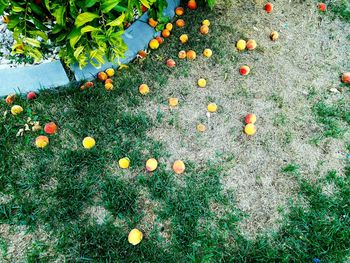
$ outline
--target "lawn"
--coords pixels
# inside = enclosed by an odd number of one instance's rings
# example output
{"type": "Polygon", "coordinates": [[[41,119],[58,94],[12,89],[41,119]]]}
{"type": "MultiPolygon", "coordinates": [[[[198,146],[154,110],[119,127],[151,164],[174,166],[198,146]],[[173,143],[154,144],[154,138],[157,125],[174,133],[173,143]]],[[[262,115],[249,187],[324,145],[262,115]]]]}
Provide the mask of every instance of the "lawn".
{"type": "Polygon", "coordinates": [[[96,80],[95,87],[81,91],[80,83],[54,90],[43,90],[33,102],[17,96],[16,101],[25,111],[20,115],[12,116],[4,99],[0,103],[0,262],[349,262],[350,255],[350,120],[349,87],[340,82],[341,72],[350,71],[350,5],[342,0],[329,1],[327,13],[318,12],[316,1],[274,1],[274,11],[269,15],[263,10],[264,0],[218,2],[213,11],[200,6],[196,11],[185,10],[185,28],[174,27],[172,34],[159,49],[119,70],[114,78],[114,90],[106,91],[102,83],[96,80]],[[44,131],[26,131],[23,136],[15,136],[28,121],[28,117],[43,124],[53,121],[58,125],[58,133],[49,136],[51,143],[44,149],[35,148],[34,139],[44,131]],[[243,134],[244,116],[250,112],[257,114],[257,132],[253,137],[243,134]],[[240,38],[257,40],[258,46],[254,51],[237,52],[234,44],[240,38]],[[134,246],[128,243],[128,234],[133,227],[142,230],[144,237],[140,244],[134,246]],[[178,51],[191,49],[198,53],[194,61],[177,59],[178,51]],[[183,160],[187,168],[183,174],[175,174],[171,165],[178,159],[183,160]],[[157,158],[159,165],[154,172],[146,172],[145,163],[148,158],[157,158]],[[198,32],[199,26],[204,19],[210,19],[210,32],[205,37],[198,32]],[[95,138],[96,146],[89,150],[83,148],[82,141],[86,135],[95,138]],[[129,169],[119,169],[118,160],[126,156],[132,161],[129,169]],[[141,83],[148,83],[151,92],[144,96],[137,90],[141,83]],[[168,97],[179,97],[179,106],[171,109],[168,105],[168,97]],[[250,65],[251,71],[248,76],[241,76],[238,69],[243,65],[250,65]],[[212,102],[218,104],[218,112],[207,114],[207,105],[212,102]],[[176,62],[176,68],[168,68],[163,61],[172,57],[176,62]],[[179,44],[179,36],[184,33],[190,36],[187,44],[179,44]],[[213,50],[212,58],[206,58],[201,54],[206,47],[213,50]],[[270,41],[269,34],[276,29],[280,36],[277,41],[270,41]],[[199,77],[208,80],[205,88],[196,87],[199,77]],[[206,131],[198,132],[195,127],[200,123],[206,124],[206,131]]]}

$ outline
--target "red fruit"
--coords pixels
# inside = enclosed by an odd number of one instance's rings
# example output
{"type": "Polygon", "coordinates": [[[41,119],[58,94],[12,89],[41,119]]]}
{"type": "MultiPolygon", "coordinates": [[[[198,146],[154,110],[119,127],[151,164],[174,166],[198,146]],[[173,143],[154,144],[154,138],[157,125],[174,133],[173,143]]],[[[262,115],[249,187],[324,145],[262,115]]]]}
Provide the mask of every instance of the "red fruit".
{"type": "Polygon", "coordinates": [[[256,119],[257,119],[255,114],[250,113],[246,115],[244,120],[246,124],[252,123],[253,125],[256,121],[256,119]]]}
{"type": "Polygon", "coordinates": [[[243,75],[248,75],[250,72],[250,68],[247,66],[242,66],[239,70],[240,74],[243,75]]]}
{"type": "Polygon", "coordinates": [[[90,88],[94,87],[94,83],[90,81],[89,81],[85,83],[85,87],[88,88],[90,88]]]}
{"type": "Polygon", "coordinates": [[[264,8],[267,13],[271,13],[273,10],[273,4],[269,2],[264,6],[264,8]]]}
{"type": "Polygon", "coordinates": [[[164,40],[162,37],[158,36],[155,38],[157,40],[159,44],[161,44],[165,41],[164,40]]]}
{"type": "Polygon", "coordinates": [[[195,0],[190,0],[187,5],[188,8],[192,10],[198,9],[197,8],[197,4],[195,0]]]}
{"type": "Polygon", "coordinates": [[[346,84],[350,84],[350,72],[345,72],[344,74],[343,72],[342,78],[342,82],[346,84]]]}
{"type": "Polygon", "coordinates": [[[30,100],[36,99],[37,96],[35,92],[29,92],[27,95],[27,99],[30,100]]]}
{"type": "Polygon", "coordinates": [[[176,66],[176,64],[174,60],[173,59],[169,59],[166,61],[166,65],[170,68],[172,68],[176,66]]]}
{"type": "Polygon", "coordinates": [[[34,0],[34,1],[36,5],[40,5],[41,4],[41,0],[34,0]]]}
{"type": "Polygon", "coordinates": [[[57,131],[57,126],[54,122],[50,122],[46,124],[44,128],[45,133],[50,134],[55,134],[57,131]]]}
{"type": "Polygon", "coordinates": [[[149,9],[143,5],[141,7],[141,10],[143,13],[147,11],[149,9]]]}
{"type": "Polygon", "coordinates": [[[318,6],[319,10],[323,12],[326,12],[327,8],[326,4],[324,3],[319,3],[318,6]]]}

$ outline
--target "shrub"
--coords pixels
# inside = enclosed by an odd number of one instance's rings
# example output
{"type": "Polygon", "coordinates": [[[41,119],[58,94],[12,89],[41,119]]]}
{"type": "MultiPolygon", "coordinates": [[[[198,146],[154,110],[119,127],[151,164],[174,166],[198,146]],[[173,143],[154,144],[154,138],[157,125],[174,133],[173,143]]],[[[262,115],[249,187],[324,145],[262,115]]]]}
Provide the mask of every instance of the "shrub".
{"type": "Polygon", "coordinates": [[[14,54],[22,54],[34,58],[35,62],[39,62],[42,58],[42,46],[49,41],[55,43],[61,47],[60,56],[66,64],[78,63],[80,67],[84,67],[89,62],[96,67],[100,66],[104,62],[104,58],[114,61],[122,56],[128,48],[121,37],[125,28],[129,26],[134,19],[135,14],[140,14],[147,9],[151,8],[150,15],[165,23],[165,18],[162,17],[162,11],[167,5],[166,0],[47,0],[0,0],[0,14],[6,13],[5,20],[8,28],[14,32],[14,36],[15,42],[12,48],[14,54]]]}

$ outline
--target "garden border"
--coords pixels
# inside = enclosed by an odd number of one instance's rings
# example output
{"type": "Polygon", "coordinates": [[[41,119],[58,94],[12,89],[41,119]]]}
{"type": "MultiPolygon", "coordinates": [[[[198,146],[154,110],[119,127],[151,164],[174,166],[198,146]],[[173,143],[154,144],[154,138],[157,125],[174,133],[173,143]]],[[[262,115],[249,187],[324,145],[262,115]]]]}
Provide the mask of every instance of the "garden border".
{"type": "MultiPolygon", "coordinates": [[[[5,96],[12,93],[26,93],[30,91],[37,91],[42,89],[55,88],[68,85],[70,82],[60,60],[50,62],[37,65],[3,69],[0,70],[0,96],[5,96]]],[[[129,49],[125,52],[125,57],[120,59],[120,64],[126,64],[132,61],[137,55],[138,51],[146,48],[150,40],[161,33],[155,31],[155,29],[148,25],[148,12],[146,12],[127,29],[122,36],[129,49]]],[[[89,80],[93,79],[99,71],[104,70],[110,67],[118,67],[118,63],[107,62],[99,68],[96,68],[89,64],[81,70],[77,64],[70,67],[74,74],[76,81],[89,80]]],[[[163,12],[163,14],[171,19],[175,16],[174,9],[180,5],[180,0],[167,0],[168,6],[163,12]]]]}

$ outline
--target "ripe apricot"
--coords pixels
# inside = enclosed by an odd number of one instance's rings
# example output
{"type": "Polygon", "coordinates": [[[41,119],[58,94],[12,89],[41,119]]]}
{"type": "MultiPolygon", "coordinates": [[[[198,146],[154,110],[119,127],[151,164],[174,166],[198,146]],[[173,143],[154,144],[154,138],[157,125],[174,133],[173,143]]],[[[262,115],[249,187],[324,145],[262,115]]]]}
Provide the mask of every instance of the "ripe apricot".
{"type": "Polygon", "coordinates": [[[208,58],[212,56],[212,50],[208,48],[206,48],[205,50],[204,48],[203,55],[208,58]]]}
{"type": "Polygon", "coordinates": [[[185,25],[185,21],[182,19],[178,19],[176,22],[176,26],[180,27],[184,27],[185,25]]]}
{"type": "Polygon", "coordinates": [[[38,136],[35,140],[35,144],[37,148],[45,148],[49,143],[49,138],[46,136],[40,135],[42,136],[38,136]]]}
{"type": "Polygon", "coordinates": [[[187,55],[186,56],[186,51],[182,50],[183,51],[179,51],[178,56],[180,59],[185,59],[187,55]]]}
{"type": "Polygon", "coordinates": [[[99,80],[104,81],[108,78],[107,74],[104,72],[99,72],[97,76],[99,80]]]}
{"type": "Polygon", "coordinates": [[[11,114],[15,116],[16,115],[18,115],[22,113],[23,112],[23,108],[22,107],[18,105],[15,105],[11,107],[11,114]]]}
{"type": "Polygon", "coordinates": [[[177,7],[175,10],[176,15],[181,16],[184,14],[184,9],[181,7],[177,7]]]}
{"type": "Polygon", "coordinates": [[[169,106],[174,107],[176,107],[178,104],[178,98],[169,98],[168,102],[169,104],[169,106]]]}
{"type": "Polygon", "coordinates": [[[180,160],[176,160],[173,164],[172,169],[173,167],[173,171],[177,174],[182,174],[185,170],[185,166],[184,162],[180,160]]]}
{"type": "Polygon", "coordinates": [[[254,50],[257,46],[257,44],[255,40],[251,39],[249,39],[246,44],[246,48],[251,51],[252,50],[254,50]]]}
{"type": "Polygon", "coordinates": [[[269,2],[265,4],[264,9],[267,13],[271,13],[273,10],[273,4],[269,2]]]}
{"type": "Polygon", "coordinates": [[[197,5],[196,1],[192,0],[189,0],[191,1],[188,1],[187,7],[192,10],[193,10],[197,9],[197,5]]]}
{"type": "Polygon", "coordinates": [[[113,80],[109,78],[105,81],[105,84],[109,83],[113,84],[113,80]]]}
{"type": "Polygon", "coordinates": [[[11,104],[14,102],[16,95],[17,94],[11,94],[7,96],[5,100],[6,104],[10,105],[11,104]]]}
{"type": "Polygon", "coordinates": [[[162,37],[158,36],[155,38],[157,40],[159,44],[161,44],[165,41],[164,40],[162,37]]]}
{"type": "Polygon", "coordinates": [[[57,126],[54,122],[51,122],[47,123],[44,127],[44,132],[48,134],[55,134],[57,131],[57,126]]]}
{"type": "Polygon", "coordinates": [[[250,72],[250,68],[247,66],[246,65],[242,66],[239,70],[240,74],[243,75],[248,75],[250,72]]]}
{"type": "Polygon", "coordinates": [[[342,74],[342,82],[346,84],[350,84],[350,72],[346,72],[342,74]]]}
{"type": "Polygon", "coordinates": [[[186,53],[188,59],[193,60],[196,58],[196,52],[192,50],[187,51],[187,55],[186,53]]]}
{"type": "Polygon", "coordinates": [[[174,60],[172,59],[167,59],[166,64],[169,68],[172,68],[176,66],[176,64],[174,60]]]}
{"type": "Polygon", "coordinates": [[[108,77],[110,77],[114,76],[115,72],[113,68],[109,68],[105,71],[108,77]]]}
{"type": "Polygon", "coordinates": [[[209,32],[209,27],[206,25],[202,25],[200,28],[200,33],[203,35],[207,35],[209,32]]]}
{"type": "Polygon", "coordinates": [[[206,19],[202,21],[202,25],[205,25],[210,26],[210,21],[207,19],[206,19]]]}
{"type": "Polygon", "coordinates": [[[209,112],[213,113],[217,111],[217,105],[214,103],[209,103],[207,107],[208,112],[209,112]]]}
{"type": "Polygon", "coordinates": [[[150,90],[147,84],[141,84],[139,87],[139,92],[143,95],[144,95],[148,94],[150,90]]]}
{"type": "Polygon", "coordinates": [[[113,90],[114,87],[112,83],[105,83],[105,89],[109,91],[112,90],[113,90]]]}
{"type": "Polygon", "coordinates": [[[85,88],[90,88],[94,86],[94,83],[90,81],[89,81],[84,84],[85,88]]]}
{"type": "Polygon", "coordinates": [[[148,19],[148,23],[152,28],[153,26],[153,28],[157,26],[158,22],[152,18],[150,18],[148,19]]]}
{"type": "Polygon", "coordinates": [[[158,163],[156,159],[155,158],[151,158],[147,160],[146,165],[146,170],[150,172],[151,172],[157,169],[158,163]]]}
{"type": "Polygon", "coordinates": [[[253,125],[256,121],[256,119],[257,119],[255,114],[250,113],[246,115],[244,120],[246,124],[252,123],[253,125]]]}
{"type": "Polygon", "coordinates": [[[174,26],[170,23],[167,23],[165,28],[169,31],[172,31],[173,27],[174,26]]]}
{"type": "Polygon", "coordinates": [[[256,126],[254,124],[250,123],[249,123],[244,127],[244,131],[247,135],[251,135],[250,136],[255,134],[256,132],[256,126]]]}
{"type": "Polygon", "coordinates": [[[165,38],[168,38],[170,35],[170,31],[168,29],[164,29],[162,32],[162,36],[165,38]]]}
{"type": "Polygon", "coordinates": [[[237,41],[236,48],[240,51],[241,51],[245,50],[246,46],[246,41],[242,39],[241,39],[237,41]]]}
{"type": "Polygon", "coordinates": [[[138,56],[141,58],[145,58],[147,56],[147,52],[143,50],[141,50],[138,52],[138,56]]]}

